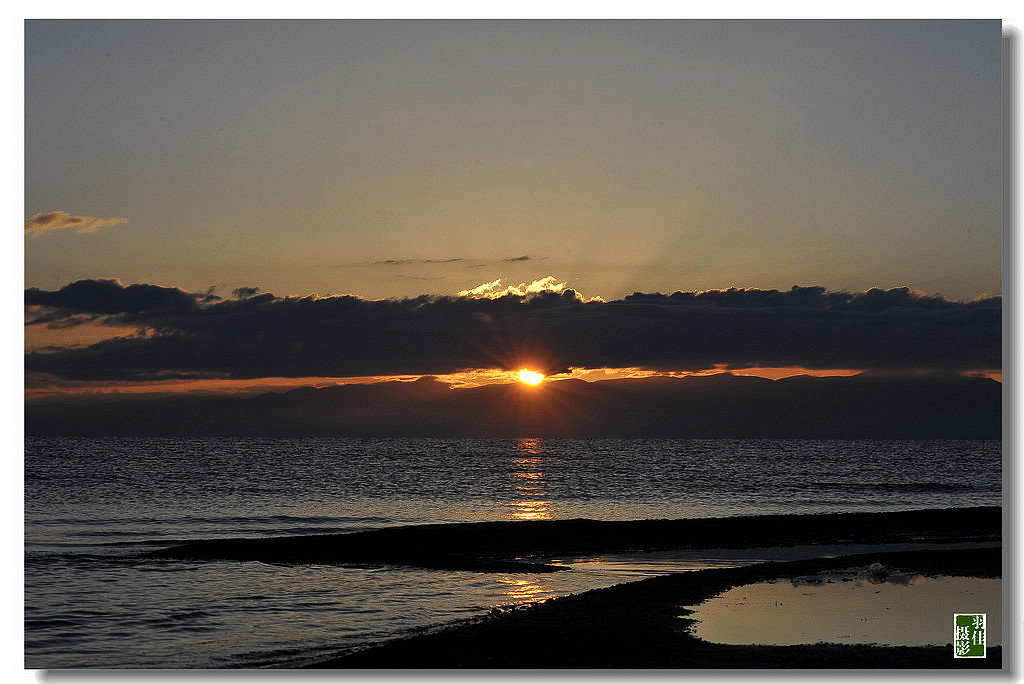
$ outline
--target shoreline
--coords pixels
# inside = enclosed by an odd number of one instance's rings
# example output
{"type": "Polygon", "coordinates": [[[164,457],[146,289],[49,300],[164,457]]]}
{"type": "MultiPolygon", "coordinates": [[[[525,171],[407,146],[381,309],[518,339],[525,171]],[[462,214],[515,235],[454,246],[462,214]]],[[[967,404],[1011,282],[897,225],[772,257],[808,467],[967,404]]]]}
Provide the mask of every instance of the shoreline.
{"type": "Polygon", "coordinates": [[[874,563],[913,574],[976,577],[1001,577],[1001,548],[959,550],[927,550],[872,553],[795,561],[763,563],[735,568],[701,570],[653,577],[557,598],[508,611],[492,611],[491,616],[392,640],[308,665],[312,669],[789,669],[838,669],[861,668],[902,669],[1001,669],[1002,648],[990,646],[985,659],[953,659],[951,646],[888,646],[821,644],[790,646],[728,645],[705,642],[689,634],[681,606],[695,605],[732,587],[761,581],[781,580],[833,570],[867,567],[874,563]]]}
{"type": "Polygon", "coordinates": [[[457,523],[399,526],[352,533],[255,538],[199,540],[149,552],[148,557],[169,559],[259,561],[268,563],[307,564],[382,563],[434,569],[492,572],[551,572],[565,570],[560,566],[533,561],[556,556],[685,549],[780,547],[804,545],[985,541],[1001,540],[1002,508],[988,507],[929,509],[896,512],[765,515],[665,520],[603,521],[586,519],[457,523]]]}

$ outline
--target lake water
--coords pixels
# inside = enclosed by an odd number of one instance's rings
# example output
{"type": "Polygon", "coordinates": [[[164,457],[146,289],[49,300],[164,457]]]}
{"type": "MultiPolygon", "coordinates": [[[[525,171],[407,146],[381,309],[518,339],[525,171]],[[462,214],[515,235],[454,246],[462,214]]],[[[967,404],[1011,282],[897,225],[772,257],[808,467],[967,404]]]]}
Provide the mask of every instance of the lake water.
{"type": "MultiPolygon", "coordinates": [[[[389,566],[274,566],[258,563],[152,560],[144,552],[185,540],[355,531],[401,524],[582,517],[607,520],[895,510],[1001,504],[1001,450],[999,441],[285,439],[28,439],[25,451],[25,629],[26,667],[241,667],[300,664],[321,656],[446,622],[484,615],[493,606],[532,601],[677,569],[702,567],[701,559],[633,556],[553,560],[573,565],[573,571],[540,575],[435,571],[389,566]]],[[[708,554],[703,567],[758,561],[754,554],[708,554]]]]}

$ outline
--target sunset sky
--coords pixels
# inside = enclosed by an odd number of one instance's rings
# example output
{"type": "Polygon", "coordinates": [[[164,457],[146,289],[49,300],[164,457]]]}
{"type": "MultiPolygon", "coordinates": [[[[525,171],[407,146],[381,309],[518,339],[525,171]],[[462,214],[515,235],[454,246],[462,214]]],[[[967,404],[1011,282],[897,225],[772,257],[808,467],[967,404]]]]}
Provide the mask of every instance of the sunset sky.
{"type": "Polygon", "coordinates": [[[601,21],[29,21],[26,25],[25,255],[27,388],[34,391],[224,382],[240,385],[307,384],[334,379],[503,372],[527,363],[545,373],[616,367],[622,374],[709,372],[716,369],[929,370],[996,373],[1000,369],[1002,172],[999,21],[830,22],[601,21]]]}

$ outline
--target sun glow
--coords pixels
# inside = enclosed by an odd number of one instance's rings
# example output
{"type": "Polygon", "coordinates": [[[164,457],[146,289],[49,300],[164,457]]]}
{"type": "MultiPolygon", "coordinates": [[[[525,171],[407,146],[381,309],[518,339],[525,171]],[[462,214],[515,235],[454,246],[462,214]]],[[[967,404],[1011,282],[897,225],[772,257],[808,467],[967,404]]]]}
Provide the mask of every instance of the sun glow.
{"type": "Polygon", "coordinates": [[[544,378],[543,374],[525,369],[519,370],[519,379],[524,383],[531,385],[538,385],[544,378]]]}

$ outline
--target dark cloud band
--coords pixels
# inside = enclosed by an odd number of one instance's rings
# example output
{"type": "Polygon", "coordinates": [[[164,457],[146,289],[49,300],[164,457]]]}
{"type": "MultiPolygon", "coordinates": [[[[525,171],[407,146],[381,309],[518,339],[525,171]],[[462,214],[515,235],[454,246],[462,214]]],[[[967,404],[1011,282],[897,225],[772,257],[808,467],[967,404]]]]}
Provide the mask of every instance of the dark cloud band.
{"type": "Polygon", "coordinates": [[[581,301],[574,291],[486,299],[425,296],[399,300],[366,300],[355,296],[283,298],[265,292],[231,300],[154,285],[124,285],[112,280],[85,280],[53,291],[26,289],[27,323],[72,326],[87,322],[144,328],[148,335],[108,340],[86,347],[26,353],[26,369],[70,379],[143,380],[182,374],[206,374],[238,378],[450,373],[469,368],[537,366],[551,372],[572,367],[641,367],[670,370],[698,370],[721,364],[731,367],[768,366],[953,371],[1001,367],[1001,297],[961,303],[900,288],[856,293],[828,292],[819,287],[796,287],[788,291],[746,289],[632,295],[613,302],[581,301]]]}

